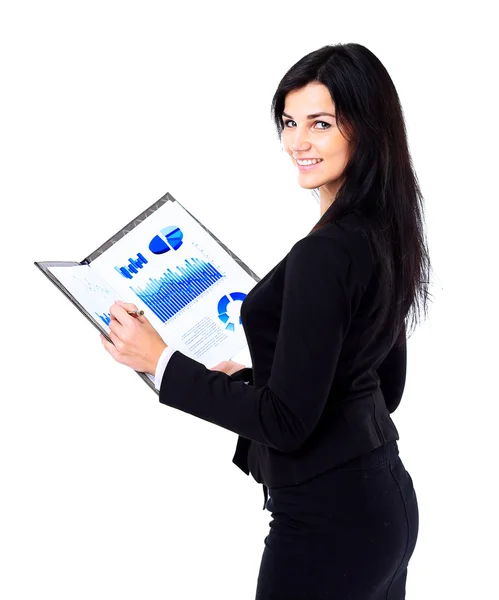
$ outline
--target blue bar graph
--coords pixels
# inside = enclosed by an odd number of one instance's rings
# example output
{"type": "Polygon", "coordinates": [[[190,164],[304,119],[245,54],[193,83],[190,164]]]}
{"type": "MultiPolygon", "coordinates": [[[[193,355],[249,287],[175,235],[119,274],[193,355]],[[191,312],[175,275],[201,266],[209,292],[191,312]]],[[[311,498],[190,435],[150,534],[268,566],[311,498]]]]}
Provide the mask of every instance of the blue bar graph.
{"type": "Polygon", "coordinates": [[[124,277],[128,279],[132,279],[134,274],[137,274],[144,264],[148,263],[147,259],[140,253],[137,254],[137,259],[129,258],[129,264],[123,267],[119,267],[115,266],[114,269],[124,277]]]}
{"type": "Polygon", "coordinates": [[[109,325],[111,318],[111,317],[110,313],[104,314],[102,315],[96,312],[95,314],[105,323],[103,324],[109,325]]]}
{"type": "Polygon", "coordinates": [[[150,278],[144,288],[130,286],[130,288],[147,307],[164,323],[172,317],[219,280],[225,277],[214,267],[208,262],[195,258],[185,259],[185,266],[176,266],[178,272],[174,272],[169,269],[158,279],[150,278]]]}

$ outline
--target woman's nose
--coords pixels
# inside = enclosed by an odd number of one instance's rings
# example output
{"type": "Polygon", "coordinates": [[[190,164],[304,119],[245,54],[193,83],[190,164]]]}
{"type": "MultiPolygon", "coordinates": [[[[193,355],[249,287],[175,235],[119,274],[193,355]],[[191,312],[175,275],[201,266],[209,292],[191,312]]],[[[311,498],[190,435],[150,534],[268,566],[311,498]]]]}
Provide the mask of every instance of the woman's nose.
{"type": "Polygon", "coordinates": [[[308,150],[310,148],[310,144],[307,140],[305,134],[300,132],[296,131],[294,137],[291,141],[290,146],[293,152],[304,151],[308,150]]]}

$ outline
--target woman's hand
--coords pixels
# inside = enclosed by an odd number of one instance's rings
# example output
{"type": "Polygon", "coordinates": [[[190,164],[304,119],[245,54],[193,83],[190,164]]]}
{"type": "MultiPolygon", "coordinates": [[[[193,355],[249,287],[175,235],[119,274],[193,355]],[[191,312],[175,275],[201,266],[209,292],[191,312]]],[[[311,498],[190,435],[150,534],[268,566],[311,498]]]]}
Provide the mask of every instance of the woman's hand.
{"type": "Polygon", "coordinates": [[[209,369],[212,370],[221,371],[227,374],[227,375],[231,375],[240,370],[246,366],[230,360],[226,361],[222,361],[215,366],[209,369]]]}
{"type": "Polygon", "coordinates": [[[110,308],[111,320],[109,325],[112,344],[101,334],[101,339],[104,347],[116,361],[137,371],[150,374],[154,376],[160,356],[167,345],[145,316],[130,316],[127,311],[138,310],[134,304],[116,301],[110,308]]]}

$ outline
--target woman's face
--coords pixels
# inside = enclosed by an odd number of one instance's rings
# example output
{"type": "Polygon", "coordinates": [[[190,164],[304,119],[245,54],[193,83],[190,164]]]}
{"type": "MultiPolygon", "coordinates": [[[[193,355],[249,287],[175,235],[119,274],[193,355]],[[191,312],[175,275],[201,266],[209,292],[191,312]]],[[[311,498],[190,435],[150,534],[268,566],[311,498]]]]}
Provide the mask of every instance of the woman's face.
{"type": "MultiPolygon", "coordinates": [[[[285,100],[285,107],[282,115],[284,126],[282,137],[283,147],[290,156],[298,171],[298,182],[301,187],[309,189],[320,188],[321,205],[333,201],[340,184],[343,171],[349,158],[349,143],[336,126],[335,107],[328,89],[325,85],[316,82],[308,84],[302,88],[287,93],[285,100]],[[319,159],[318,163],[301,167],[297,161],[302,159],[319,159]]],[[[322,213],[327,206],[323,206],[322,213]]]]}

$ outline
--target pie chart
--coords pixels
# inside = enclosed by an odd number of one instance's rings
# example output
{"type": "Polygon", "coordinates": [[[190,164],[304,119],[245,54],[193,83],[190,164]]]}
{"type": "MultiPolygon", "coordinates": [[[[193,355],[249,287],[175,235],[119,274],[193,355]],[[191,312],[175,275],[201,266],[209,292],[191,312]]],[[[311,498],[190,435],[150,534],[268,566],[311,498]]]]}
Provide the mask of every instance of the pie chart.
{"type": "Polygon", "coordinates": [[[183,233],[177,226],[170,226],[160,230],[161,235],[156,235],[149,244],[149,250],[154,254],[158,255],[163,254],[171,250],[171,249],[176,250],[182,245],[183,233]]]}

